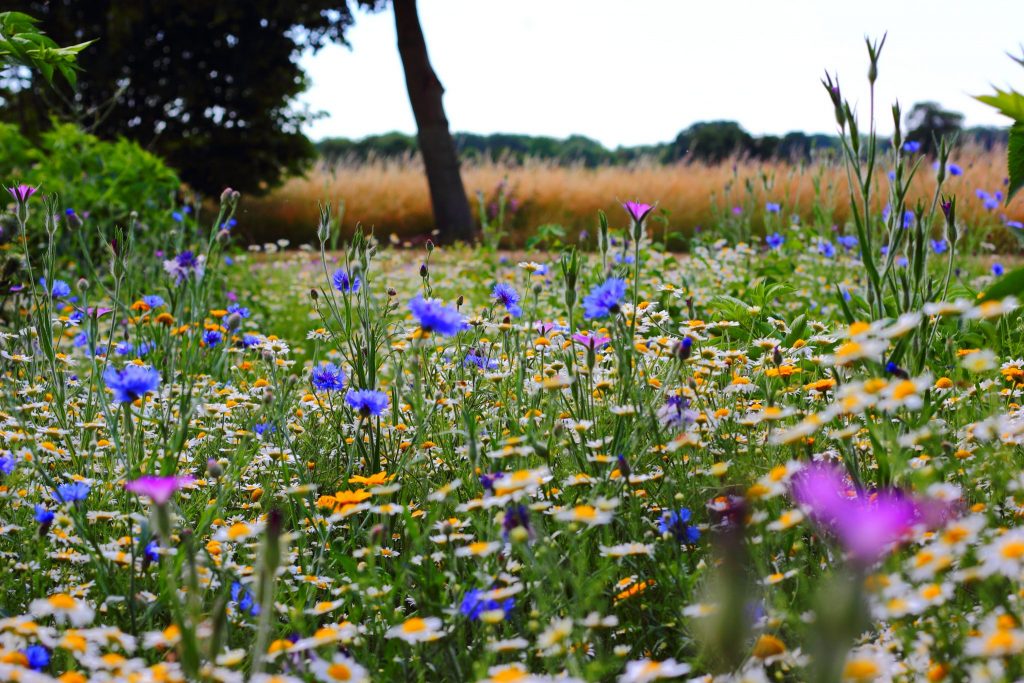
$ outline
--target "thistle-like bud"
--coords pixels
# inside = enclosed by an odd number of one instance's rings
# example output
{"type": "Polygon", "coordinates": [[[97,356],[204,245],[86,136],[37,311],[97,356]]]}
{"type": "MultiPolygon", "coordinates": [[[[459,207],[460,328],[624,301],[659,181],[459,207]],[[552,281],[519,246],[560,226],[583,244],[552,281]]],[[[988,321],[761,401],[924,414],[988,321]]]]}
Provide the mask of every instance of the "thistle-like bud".
{"type": "Polygon", "coordinates": [[[89,290],[90,286],[90,282],[84,278],[80,278],[77,283],[77,287],[79,292],[84,294],[89,290]]]}
{"type": "Polygon", "coordinates": [[[419,274],[421,278],[427,278],[429,274],[429,270],[427,264],[423,262],[419,270],[419,274]]]}
{"type": "Polygon", "coordinates": [[[206,467],[207,474],[214,479],[220,478],[223,474],[223,468],[219,462],[215,459],[211,458],[207,460],[206,467]]]}
{"type": "Polygon", "coordinates": [[[227,317],[225,322],[225,326],[228,330],[233,332],[239,328],[241,324],[242,318],[239,313],[236,312],[231,314],[227,317]]]}

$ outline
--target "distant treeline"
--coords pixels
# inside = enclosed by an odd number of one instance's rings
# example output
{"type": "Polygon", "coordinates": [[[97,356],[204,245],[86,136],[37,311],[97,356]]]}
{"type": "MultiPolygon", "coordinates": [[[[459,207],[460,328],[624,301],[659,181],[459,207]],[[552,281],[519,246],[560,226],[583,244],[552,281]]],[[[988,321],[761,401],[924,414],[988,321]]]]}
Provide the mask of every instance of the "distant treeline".
{"type": "MultiPolygon", "coordinates": [[[[781,135],[753,136],[732,120],[696,123],[678,134],[674,140],[665,143],[609,149],[597,141],[581,135],[573,135],[563,139],[545,136],[498,133],[493,134],[455,133],[454,140],[463,160],[520,161],[527,158],[548,160],[591,167],[629,163],[642,158],[664,163],[673,163],[685,159],[715,163],[736,154],[753,159],[806,160],[824,151],[838,149],[839,138],[831,135],[794,132],[781,135]]],[[[344,138],[329,138],[316,143],[320,155],[327,161],[350,160],[361,161],[370,158],[393,158],[416,154],[418,145],[415,136],[392,132],[355,140],[344,138]]],[[[959,131],[959,144],[971,143],[987,148],[1007,143],[1007,130],[989,127],[976,127],[959,131]]],[[[907,138],[931,141],[928,131],[915,130],[907,138]]]]}

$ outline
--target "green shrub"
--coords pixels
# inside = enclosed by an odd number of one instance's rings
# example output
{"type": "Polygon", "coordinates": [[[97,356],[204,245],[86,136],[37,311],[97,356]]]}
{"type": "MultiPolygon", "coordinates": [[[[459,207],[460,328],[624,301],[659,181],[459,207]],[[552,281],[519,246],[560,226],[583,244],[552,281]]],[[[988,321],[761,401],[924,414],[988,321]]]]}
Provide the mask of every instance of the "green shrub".
{"type": "Polygon", "coordinates": [[[58,124],[41,136],[40,144],[36,146],[20,134],[16,126],[0,123],[0,147],[5,151],[0,160],[0,177],[8,184],[23,182],[39,187],[41,192],[59,194],[62,205],[88,217],[104,229],[113,224],[127,225],[131,211],[136,211],[142,223],[155,230],[169,222],[175,194],[180,184],[178,177],[160,158],[142,149],[137,143],[121,139],[113,142],[101,140],[70,123],[58,124]]]}

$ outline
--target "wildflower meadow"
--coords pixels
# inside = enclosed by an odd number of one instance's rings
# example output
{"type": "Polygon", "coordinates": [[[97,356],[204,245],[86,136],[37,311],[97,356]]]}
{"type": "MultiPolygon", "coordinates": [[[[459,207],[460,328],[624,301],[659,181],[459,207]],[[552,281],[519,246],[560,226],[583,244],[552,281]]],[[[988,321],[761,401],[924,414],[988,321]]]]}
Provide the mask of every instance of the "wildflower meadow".
{"type": "MultiPolygon", "coordinates": [[[[1024,679],[1024,315],[1024,274],[1014,244],[996,252],[959,209],[982,198],[963,186],[945,139],[932,159],[901,139],[898,104],[892,141],[875,135],[875,110],[856,114],[831,76],[824,81],[842,143],[843,220],[822,203],[798,215],[780,194],[724,210],[680,252],[669,249],[657,202],[643,187],[623,187],[575,245],[554,250],[543,240],[510,252],[492,223],[477,244],[404,244],[381,229],[341,230],[337,207],[324,201],[301,244],[246,248],[236,236],[240,195],[229,187],[214,202],[178,204],[163,231],[146,231],[148,196],[122,221],[94,219],[102,207],[66,204],[53,188],[7,179],[3,256],[17,275],[4,274],[0,305],[0,679],[25,682],[574,681],[1007,681],[1024,679]]],[[[994,213],[1014,187],[986,189],[994,213]]],[[[881,44],[868,42],[872,93],[881,44]]]]}

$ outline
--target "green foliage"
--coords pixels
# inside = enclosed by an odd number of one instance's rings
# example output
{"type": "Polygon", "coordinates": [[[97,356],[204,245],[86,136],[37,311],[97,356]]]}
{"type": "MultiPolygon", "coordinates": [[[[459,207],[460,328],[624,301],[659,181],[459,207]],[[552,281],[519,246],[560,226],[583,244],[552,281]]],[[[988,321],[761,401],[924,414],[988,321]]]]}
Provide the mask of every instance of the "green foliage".
{"type": "Polygon", "coordinates": [[[1007,203],[1024,184],[1024,120],[1013,125],[1009,133],[1008,156],[1009,185],[1007,192],[1007,203]]]}
{"type": "Polygon", "coordinates": [[[41,192],[59,194],[63,207],[72,208],[104,227],[111,223],[126,224],[134,210],[144,224],[152,223],[154,228],[168,220],[174,194],[181,184],[177,176],[159,157],[144,150],[136,143],[122,138],[114,142],[104,141],[83,131],[72,124],[59,124],[42,135],[39,147],[32,145],[14,125],[0,123],[0,146],[6,151],[0,158],[0,176],[7,184],[22,182],[39,187],[41,192]]]}
{"type": "Polygon", "coordinates": [[[63,106],[55,104],[51,95],[28,80],[16,80],[0,93],[5,102],[1,117],[18,123],[33,140],[49,127],[51,113],[70,116],[101,138],[128,137],[161,156],[191,185],[206,195],[218,195],[226,184],[245,192],[260,193],[278,184],[288,175],[302,171],[315,156],[314,148],[300,128],[315,115],[307,109],[294,106],[294,100],[309,84],[296,58],[307,49],[317,49],[328,42],[344,42],[344,32],[354,21],[349,5],[378,6],[378,2],[315,0],[255,0],[243,3],[199,3],[174,0],[128,3],[111,0],[83,0],[71,3],[52,3],[45,0],[22,0],[12,4],[39,18],[41,27],[57,41],[71,41],[82,35],[98,38],[96,43],[78,56],[83,71],[76,88],[56,83],[63,106]]]}
{"type": "Polygon", "coordinates": [[[73,87],[77,80],[77,69],[76,60],[78,53],[95,41],[89,41],[66,47],[61,47],[53,40],[37,29],[38,20],[26,14],[18,12],[1,12],[0,17],[0,70],[9,66],[24,66],[38,71],[48,83],[52,84],[55,70],[73,87]]]}

